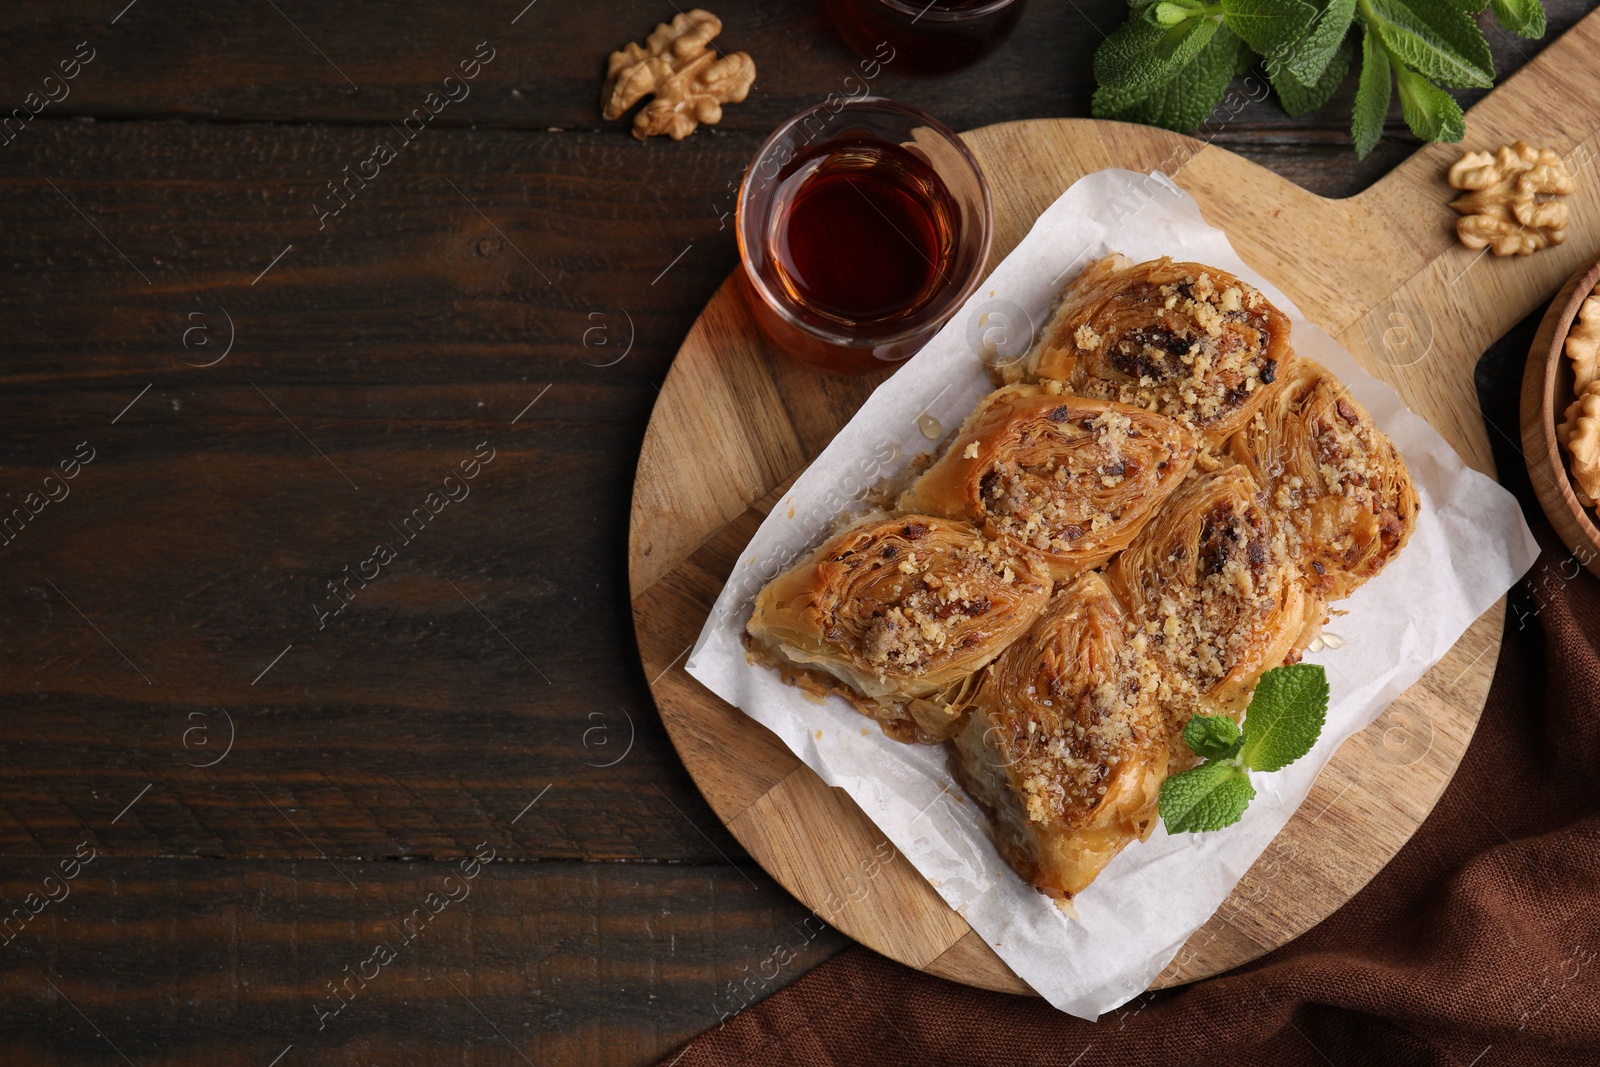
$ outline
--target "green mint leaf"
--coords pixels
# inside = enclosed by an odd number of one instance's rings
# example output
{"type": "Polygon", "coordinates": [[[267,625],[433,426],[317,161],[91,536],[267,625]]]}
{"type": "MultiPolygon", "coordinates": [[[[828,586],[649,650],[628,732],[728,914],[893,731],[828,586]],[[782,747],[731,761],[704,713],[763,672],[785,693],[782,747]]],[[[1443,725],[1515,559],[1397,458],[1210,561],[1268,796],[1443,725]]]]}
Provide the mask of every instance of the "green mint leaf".
{"type": "Polygon", "coordinates": [[[1207,120],[1225,96],[1236,71],[1243,44],[1227,27],[1216,27],[1205,48],[1163,82],[1143,91],[1133,92],[1121,91],[1102,86],[1094,95],[1092,109],[1095,117],[1143,123],[1182,132],[1194,130],[1207,120]]]}
{"type": "Polygon", "coordinates": [[[1242,736],[1237,724],[1230,718],[1222,716],[1195,715],[1188,720],[1183,732],[1183,738],[1186,744],[1195,755],[1208,759],[1219,759],[1231,757],[1242,736]]]}
{"type": "Polygon", "coordinates": [[[1498,23],[1507,31],[1527,39],[1539,39],[1546,31],[1546,13],[1540,0],[1490,0],[1488,5],[1498,23]]]}
{"type": "Polygon", "coordinates": [[[1269,59],[1267,69],[1275,82],[1281,72],[1275,68],[1282,66],[1287,68],[1287,73],[1303,86],[1321,86],[1324,75],[1347,37],[1356,12],[1356,0],[1330,0],[1318,13],[1309,30],[1296,44],[1291,54],[1283,64],[1275,64],[1269,59]]]}
{"type": "Polygon", "coordinates": [[[1150,91],[1129,92],[1100,85],[1094,92],[1091,102],[1091,115],[1099,119],[1113,119],[1125,121],[1139,121],[1131,116],[1131,111],[1150,91]]]}
{"type": "Polygon", "coordinates": [[[1287,55],[1290,48],[1308,29],[1317,15],[1317,8],[1301,0],[1220,0],[1226,26],[1256,51],[1267,58],[1287,55]]]}
{"type": "Polygon", "coordinates": [[[1262,675],[1246,712],[1239,758],[1250,770],[1269,772],[1288,766],[1310,751],[1322,731],[1328,706],[1329,692],[1325,669],[1319,665],[1301,663],[1272,669],[1262,675]]]}
{"type": "Polygon", "coordinates": [[[1392,89],[1391,70],[1387,54],[1375,31],[1368,26],[1363,38],[1363,58],[1353,112],[1352,135],[1358,158],[1364,158],[1376,145],[1382,134],[1387,117],[1392,89]]]}
{"type": "Polygon", "coordinates": [[[1170,77],[1203,50],[1219,27],[1215,18],[1188,19],[1173,27],[1165,28],[1141,17],[1130,19],[1110,35],[1095,52],[1094,73],[1099,86],[1125,93],[1141,93],[1152,89],[1170,77]]]}
{"type": "Polygon", "coordinates": [[[1360,0],[1361,11],[1369,29],[1376,29],[1382,42],[1396,61],[1415,70],[1437,84],[1452,88],[1493,87],[1493,64],[1487,43],[1473,18],[1450,0],[1360,0]]]}
{"type": "Polygon", "coordinates": [[[1347,38],[1341,43],[1315,83],[1310,85],[1302,84],[1289,69],[1269,76],[1286,113],[1292,117],[1298,117],[1320,108],[1329,100],[1349,71],[1354,49],[1353,39],[1347,38]]]}
{"type": "Polygon", "coordinates": [[[1151,8],[1151,17],[1156,24],[1163,27],[1172,27],[1198,14],[1198,10],[1192,7],[1169,0],[1163,0],[1151,8]]]}
{"type": "Polygon", "coordinates": [[[1159,812],[1168,833],[1196,832],[1222,829],[1237,822],[1256,793],[1245,771],[1233,762],[1210,762],[1170,776],[1161,785],[1158,803],[1159,812]]]}
{"type": "Polygon", "coordinates": [[[1438,88],[1419,75],[1401,67],[1397,72],[1398,90],[1404,118],[1414,133],[1422,139],[1431,141],[1460,142],[1464,135],[1464,115],[1459,105],[1449,94],[1438,88]]]}

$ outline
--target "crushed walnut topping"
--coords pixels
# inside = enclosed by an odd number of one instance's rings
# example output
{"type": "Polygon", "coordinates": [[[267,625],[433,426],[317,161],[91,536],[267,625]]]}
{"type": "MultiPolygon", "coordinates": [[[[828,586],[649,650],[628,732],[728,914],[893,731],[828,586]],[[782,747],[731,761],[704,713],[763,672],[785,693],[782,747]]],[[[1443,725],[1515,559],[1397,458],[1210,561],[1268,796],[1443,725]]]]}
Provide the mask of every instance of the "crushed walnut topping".
{"type": "Polygon", "coordinates": [[[1048,588],[1048,580],[995,541],[951,535],[969,528],[930,518],[880,528],[829,560],[847,574],[845,591],[827,605],[824,631],[830,642],[844,648],[855,645],[866,667],[886,683],[891,676],[917,675],[935,662],[956,655],[1005,625],[1025,599],[1038,597],[1048,588]]]}
{"type": "Polygon", "coordinates": [[[1106,594],[1082,596],[1072,590],[1059,594],[1055,605],[1029,638],[1008,650],[990,674],[990,739],[1006,764],[1013,794],[1031,822],[1087,825],[1107,793],[1107,783],[1125,761],[1136,759],[1140,747],[1163,744],[1165,725],[1147,682],[1142,656],[1124,638],[1120,607],[1106,594]]]}
{"type": "Polygon", "coordinates": [[[1274,508],[1287,517],[1293,554],[1315,573],[1311,586],[1327,593],[1348,586],[1347,575],[1363,579],[1377,573],[1405,540],[1416,509],[1415,492],[1396,449],[1337,381],[1315,364],[1301,363],[1292,371],[1283,391],[1239,433],[1237,449],[1256,469],[1274,508]]]}
{"type": "Polygon", "coordinates": [[[1184,502],[1203,509],[1163,539],[1134,546],[1120,564],[1130,566],[1125,578],[1134,584],[1129,643],[1167,668],[1153,679],[1163,704],[1182,719],[1195,707],[1194,702],[1230,678],[1247,653],[1259,642],[1264,627],[1274,625],[1288,584],[1297,581],[1292,548],[1284,523],[1273,521],[1247,478],[1243,482],[1253,490],[1249,496],[1233,491],[1209,494],[1184,502]]]}
{"type": "Polygon", "coordinates": [[[1130,516],[1130,503],[1164,483],[1173,463],[1187,463],[1187,444],[1151,434],[1141,414],[1118,408],[1087,412],[1066,403],[1041,409],[1038,415],[1014,427],[1010,441],[980,473],[974,472],[975,511],[991,532],[1040,553],[1062,555],[1096,550],[1108,531],[1147,512],[1136,506],[1130,516]]]}
{"type": "Polygon", "coordinates": [[[1115,400],[1164,414],[1201,431],[1229,417],[1261,387],[1275,380],[1277,362],[1266,355],[1272,341],[1269,307],[1256,289],[1239,280],[1217,277],[1205,270],[1194,270],[1171,281],[1132,283],[1118,300],[1075,329],[1072,339],[1082,355],[1071,389],[1082,395],[1115,400]]]}

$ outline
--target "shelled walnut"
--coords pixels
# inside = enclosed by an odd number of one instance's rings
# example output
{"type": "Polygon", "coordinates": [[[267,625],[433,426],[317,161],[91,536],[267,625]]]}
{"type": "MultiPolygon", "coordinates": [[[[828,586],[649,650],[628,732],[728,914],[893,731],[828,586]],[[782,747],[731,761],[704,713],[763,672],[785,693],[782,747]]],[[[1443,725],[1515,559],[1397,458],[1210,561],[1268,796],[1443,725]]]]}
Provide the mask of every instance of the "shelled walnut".
{"type": "Polygon", "coordinates": [[[1583,300],[1564,345],[1565,354],[1572,364],[1575,377],[1575,389],[1580,392],[1592,381],[1600,379],[1600,288],[1583,300]]]}
{"type": "Polygon", "coordinates": [[[1567,205],[1558,201],[1538,199],[1542,195],[1569,195],[1577,186],[1559,155],[1548,149],[1535,149],[1520,140],[1493,153],[1468,152],[1447,172],[1450,186],[1467,191],[1450,205],[1463,216],[1457,223],[1458,237],[1467,248],[1477,250],[1489,247],[1496,256],[1525,255],[1565,240],[1569,216],[1567,205]]]}
{"type": "Polygon", "coordinates": [[[602,114],[609,121],[620,117],[644,96],[655,96],[634,119],[633,135],[640,140],[663,133],[678,141],[693,132],[700,123],[715,124],[721,120],[722,104],[744,101],[757,73],[751,56],[740,51],[720,58],[709,42],[721,32],[722,24],[714,14],[697,8],[658,25],[641,46],[632,42],[610,55],[602,96],[602,114]]]}
{"type": "Polygon", "coordinates": [[[1573,369],[1576,398],[1567,408],[1562,421],[1556,428],[1557,439],[1570,455],[1570,467],[1575,485],[1575,492],[1582,504],[1591,507],[1600,496],[1600,290],[1585,298],[1565,340],[1564,349],[1573,369]]]}
{"type": "Polygon", "coordinates": [[[1593,508],[1600,497],[1600,382],[1591,382],[1569,408],[1568,417],[1572,429],[1564,442],[1570,454],[1570,467],[1574,482],[1575,495],[1584,506],[1593,508]]]}

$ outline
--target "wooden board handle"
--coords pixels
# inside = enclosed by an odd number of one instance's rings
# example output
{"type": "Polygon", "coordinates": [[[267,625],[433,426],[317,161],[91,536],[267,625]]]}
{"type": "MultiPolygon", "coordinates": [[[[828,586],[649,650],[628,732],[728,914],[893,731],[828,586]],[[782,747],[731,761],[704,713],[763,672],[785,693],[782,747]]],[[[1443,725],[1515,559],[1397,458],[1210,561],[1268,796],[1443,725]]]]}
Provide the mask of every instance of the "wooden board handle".
{"type": "Polygon", "coordinates": [[[1437,143],[1424,147],[1355,199],[1378,202],[1392,199],[1394,186],[1437,186],[1442,171],[1468,150],[1492,150],[1519,139],[1560,152],[1575,172],[1585,170],[1591,184],[1600,179],[1592,146],[1600,127],[1600,60],[1600,10],[1595,10],[1546,47],[1537,56],[1467,112],[1465,140],[1459,145],[1437,143]],[[1586,143],[1592,147],[1587,153],[1580,150],[1586,143]]]}
{"type": "Polygon", "coordinates": [[[1346,317],[1324,321],[1370,372],[1394,385],[1415,404],[1421,396],[1434,395],[1426,407],[1458,426],[1472,427],[1463,456],[1480,471],[1494,472],[1471,375],[1481,353],[1548,298],[1576,268],[1600,255],[1600,111],[1591,104],[1600,98],[1600,13],[1591,13],[1468,112],[1463,144],[1429,144],[1362,194],[1329,206],[1343,206],[1355,224],[1374,233],[1354,271],[1345,269],[1342,289],[1349,299],[1346,317]],[[1520,139],[1562,153],[1578,184],[1577,192],[1565,198],[1571,217],[1566,242],[1526,257],[1499,258],[1464,248],[1455,237],[1456,214],[1447,206],[1457,194],[1446,182],[1446,170],[1467,151],[1492,150],[1520,139]],[[1422,356],[1396,350],[1385,338],[1406,338],[1422,356]]]}

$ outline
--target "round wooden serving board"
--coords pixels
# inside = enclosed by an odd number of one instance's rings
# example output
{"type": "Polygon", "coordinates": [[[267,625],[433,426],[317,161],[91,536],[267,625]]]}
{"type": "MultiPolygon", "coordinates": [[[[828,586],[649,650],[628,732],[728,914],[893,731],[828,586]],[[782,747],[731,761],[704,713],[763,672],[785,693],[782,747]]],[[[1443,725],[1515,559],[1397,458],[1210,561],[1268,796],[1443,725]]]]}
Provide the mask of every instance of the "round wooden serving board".
{"type": "MultiPolygon", "coordinates": [[[[630,571],[635,624],[645,672],[671,738],[708,801],[749,853],[802,902],[857,941],[908,965],[972,985],[1021,993],[1028,989],[901,856],[882,865],[863,892],[863,871],[883,837],[847,796],[826,786],[769,732],[683,673],[683,661],[741,550],[775,501],[882,380],[820,375],[765,347],[734,278],[723,285],[691,329],[661,390],[641,452],[631,518],[630,571]]],[[[1225,150],[1156,129],[1088,120],[1043,120],[993,125],[963,135],[992,183],[996,227],[993,264],[1009,253],[1043,209],[1077,178],[1102,168],[1163,169],[1197,200],[1207,220],[1227,232],[1238,252],[1435,426],[1473,467],[1492,475],[1492,461],[1472,379],[1478,354],[1547,297],[1579,263],[1600,251],[1600,198],[1594,166],[1581,165],[1568,243],[1524,259],[1481,257],[1457,245],[1444,173],[1463,149],[1491,149],[1523,137],[1579,163],[1597,158],[1596,113],[1572,102],[1600,99],[1600,14],[1591,15],[1470,112],[1464,146],[1430,145],[1367,191],[1347,200],[1324,200],[1225,150]]],[[[1337,753],[1284,831],[1155,984],[1172,985],[1233,968],[1296,937],[1349,899],[1396,853],[1428,814],[1459,763],[1480,716],[1498,655],[1504,600],[1475,623],[1445,659],[1337,753]]]]}

